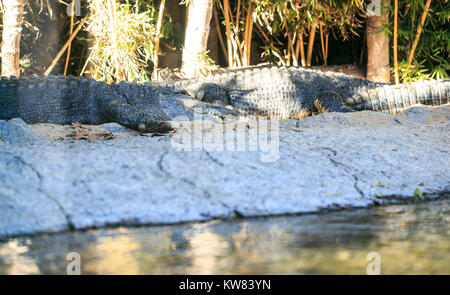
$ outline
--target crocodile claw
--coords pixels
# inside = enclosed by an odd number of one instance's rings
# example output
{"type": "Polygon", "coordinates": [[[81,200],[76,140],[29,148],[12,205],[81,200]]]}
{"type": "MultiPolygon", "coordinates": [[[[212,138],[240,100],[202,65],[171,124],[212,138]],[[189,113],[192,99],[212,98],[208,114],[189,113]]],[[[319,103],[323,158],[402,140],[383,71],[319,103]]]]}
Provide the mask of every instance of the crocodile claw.
{"type": "Polygon", "coordinates": [[[153,122],[145,124],[141,123],[138,127],[140,131],[153,132],[163,133],[167,133],[173,130],[173,128],[169,122],[163,121],[159,121],[161,122],[153,122]],[[145,127],[143,129],[142,131],[141,127],[145,127]]]}

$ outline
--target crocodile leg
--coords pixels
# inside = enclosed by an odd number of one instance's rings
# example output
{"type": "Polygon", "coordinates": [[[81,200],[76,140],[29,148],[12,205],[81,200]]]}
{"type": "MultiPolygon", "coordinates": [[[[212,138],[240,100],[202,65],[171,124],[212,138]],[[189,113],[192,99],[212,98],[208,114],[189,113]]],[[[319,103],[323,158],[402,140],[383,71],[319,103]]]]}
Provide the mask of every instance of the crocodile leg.
{"type": "Polygon", "coordinates": [[[336,92],[332,91],[321,91],[314,99],[314,106],[318,113],[329,112],[353,112],[354,110],[346,105],[343,101],[341,95],[336,92]]]}
{"type": "Polygon", "coordinates": [[[159,132],[164,133],[173,129],[168,122],[162,121],[158,119],[160,118],[155,118],[136,107],[127,103],[122,102],[118,100],[111,100],[102,106],[102,111],[101,115],[102,117],[102,121],[109,122],[116,122],[132,129],[149,132],[159,132]]]}
{"type": "Polygon", "coordinates": [[[159,104],[159,95],[155,88],[144,86],[140,86],[135,83],[126,83],[122,82],[118,84],[114,84],[109,88],[106,84],[102,84],[97,92],[97,104],[99,105],[100,115],[103,122],[116,122],[132,129],[149,132],[155,132],[164,133],[173,130],[168,121],[169,119],[162,110],[159,104]]]}
{"type": "Polygon", "coordinates": [[[203,115],[209,115],[223,119],[230,116],[235,116],[239,114],[235,110],[224,107],[224,106],[206,102],[195,99],[184,98],[179,100],[186,108],[196,113],[203,115]]]}

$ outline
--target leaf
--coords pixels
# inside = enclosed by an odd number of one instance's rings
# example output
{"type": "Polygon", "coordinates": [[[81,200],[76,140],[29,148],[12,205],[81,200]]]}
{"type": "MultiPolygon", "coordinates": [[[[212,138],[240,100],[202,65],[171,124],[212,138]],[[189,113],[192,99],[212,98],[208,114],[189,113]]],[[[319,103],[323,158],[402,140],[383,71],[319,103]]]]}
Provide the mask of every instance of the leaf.
{"type": "Polygon", "coordinates": [[[163,136],[167,136],[171,134],[171,132],[167,133],[162,133],[155,132],[151,133],[142,133],[139,135],[148,137],[163,136]]]}
{"type": "Polygon", "coordinates": [[[413,193],[414,196],[417,197],[421,197],[422,195],[422,191],[418,188],[416,188],[413,193]]]}
{"type": "Polygon", "coordinates": [[[73,128],[84,128],[80,122],[72,122],[71,125],[73,128]]]}
{"type": "Polygon", "coordinates": [[[77,131],[74,136],[74,139],[77,140],[87,140],[91,141],[106,140],[113,139],[117,137],[117,136],[112,133],[106,132],[97,133],[93,134],[89,134],[88,132],[84,131],[77,131]]]}

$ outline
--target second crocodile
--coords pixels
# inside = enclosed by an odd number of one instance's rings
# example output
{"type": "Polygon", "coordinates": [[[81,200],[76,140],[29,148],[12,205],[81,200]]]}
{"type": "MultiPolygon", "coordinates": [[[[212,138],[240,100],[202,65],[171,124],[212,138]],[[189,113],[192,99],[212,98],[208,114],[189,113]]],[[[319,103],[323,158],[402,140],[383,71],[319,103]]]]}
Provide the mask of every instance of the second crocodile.
{"type": "Polygon", "coordinates": [[[378,83],[337,73],[325,73],[303,68],[293,67],[264,66],[240,69],[199,79],[184,80],[163,84],[164,86],[174,90],[182,91],[195,98],[218,107],[227,107],[242,115],[259,115],[284,119],[296,119],[323,112],[346,112],[366,110],[379,111],[395,114],[415,104],[438,106],[450,103],[450,79],[437,81],[437,80],[407,84],[393,85],[382,83],[378,83]]]}

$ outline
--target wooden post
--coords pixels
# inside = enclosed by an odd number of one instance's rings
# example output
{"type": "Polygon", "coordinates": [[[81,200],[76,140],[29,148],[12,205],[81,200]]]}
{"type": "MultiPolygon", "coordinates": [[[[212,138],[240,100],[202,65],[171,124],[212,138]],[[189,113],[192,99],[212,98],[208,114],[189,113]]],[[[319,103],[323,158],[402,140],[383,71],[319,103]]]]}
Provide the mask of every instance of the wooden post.
{"type": "MultiPolygon", "coordinates": [[[[368,16],[367,21],[367,40],[368,58],[366,79],[379,82],[390,82],[389,46],[389,40],[385,34],[383,25],[389,21],[388,10],[383,8],[382,1],[378,1],[381,6],[379,10],[381,15],[368,16]]],[[[386,3],[389,0],[385,0],[386,3]]]]}
{"type": "Polygon", "coordinates": [[[1,75],[9,77],[14,76],[19,77],[20,73],[19,61],[20,59],[20,42],[22,30],[24,0],[3,0],[4,10],[5,12],[3,16],[3,27],[1,52],[2,60],[1,75]]]}
{"type": "Polygon", "coordinates": [[[213,0],[193,0],[190,5],[189,10],[188,25],[187,23],[183,54],[182,69],[184,77],[195,77],[199,71],[198,67],[199,65],[199,59],[200,55],[206,53],[207,47],[207,43],[210,29],[210,25],[212,14],[213,4],[213,0]]]}

